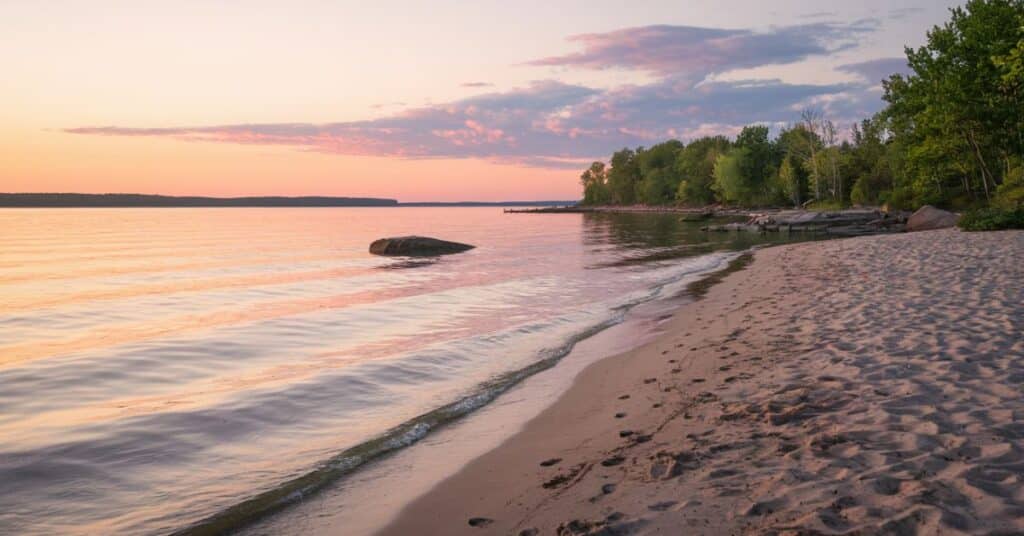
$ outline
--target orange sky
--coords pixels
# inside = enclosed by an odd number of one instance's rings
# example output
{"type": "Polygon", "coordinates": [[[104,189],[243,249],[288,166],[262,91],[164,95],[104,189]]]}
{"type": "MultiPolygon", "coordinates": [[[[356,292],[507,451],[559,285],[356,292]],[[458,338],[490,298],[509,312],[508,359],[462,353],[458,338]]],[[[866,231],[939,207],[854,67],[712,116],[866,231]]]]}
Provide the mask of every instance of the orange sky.
{"type": "Polygon", "coordinates": [[[79,136],[53,131],[3,133],[0,143],[0,192],[73,192],[98,193],[123,192],[177,195],[241,196],[252,195],[324,195],[390,197],[406,201],[459,200],[570,200],[578,197],[577,172],[497,164],[477,159],[408,159],[328,154],[289,147],[237,145],[181,141],[167,138],[121,138],[102,136],[79,136]]]}

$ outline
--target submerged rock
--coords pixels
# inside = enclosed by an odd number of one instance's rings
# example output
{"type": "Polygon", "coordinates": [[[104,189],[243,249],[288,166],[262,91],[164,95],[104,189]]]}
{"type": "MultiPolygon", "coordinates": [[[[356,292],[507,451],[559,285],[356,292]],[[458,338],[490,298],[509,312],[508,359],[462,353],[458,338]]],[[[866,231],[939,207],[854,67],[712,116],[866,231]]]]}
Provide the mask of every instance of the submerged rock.
{"type": "Polygon", "coordinates": [[[958,215],[929,205],[925,205],[912,214],[907,221],[906,228],[907,231],[918,231],[940,229],[954,227],[959,219],[958,215]]]}
{"type": "Polygon", "coordinates": [[[461,243],[446,241],[430,237],[410,236],[385,238],[374,241],[369,248],[370,254],[394,256],[433,256],[460,253],[474,248],[475,246],[461,243]]]}

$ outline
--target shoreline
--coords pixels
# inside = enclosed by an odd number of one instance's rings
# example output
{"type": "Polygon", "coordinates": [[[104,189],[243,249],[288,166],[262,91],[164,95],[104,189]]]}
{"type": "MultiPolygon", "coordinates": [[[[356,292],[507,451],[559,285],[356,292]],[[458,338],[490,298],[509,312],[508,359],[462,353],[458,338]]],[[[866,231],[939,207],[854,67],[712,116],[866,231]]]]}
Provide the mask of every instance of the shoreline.
{"type": "MultiPolygon", "coordinates": [[[[302,531],[326,534],[343,534],[337,527],[342,525],[355,533],[371,533],[387,525],[394,513],[460,469],[464,464],[498,446],[523,425],[552,404],[572,383],[578,372],[593,363],[640,346],[662,333],[664,322],[683,304],[694,300],[708,284],[741,267],[750,259],[752,250],[714,252],[715,266],[688,273],[678,280],[664,284],[662,295],[631,305],[622,319],[581,338],[565,356],[558,358],[540,374],[527,374],[489,402],[433,429],[407,448],[400,448],[366,460],[364,464],[297,501],[276,502],[251,520],[236,524],[235,534],[263,534],[293,531],[301,525],[302,531]],[[404,467],[419,465],[432,459],[431,467],[408,474],[404,467]],[[379,502],[372,498],[381,492],[388,498],[379,502]],[[352,514],[355,505],[363,505],[369,501],[374,504],[358,507],[358,514],[352,514]]],[[[214,518],[185,532],[190,534],[217,532],[214,518]]]]}
{"type": "Polygon", "coordinates": [[[1024,376],[1024,342],[1016,339],[1022,316],[1019,266],[1006,265],[1024,254],[1024,233],[1005,232],[971,236],[950,230],[796,244],[757,250],[752,267],[728,275],[702,299],[680,307],[658,338],[636,349],[590,364],[555,402],[510,439],[472,462],[405,508],[380,534],[567,534],[653,532],[683,528],[694,533],[837,533],[850,531],[969,532],[1024,529],[1020,463],[1024,463],[1024,426],[1012,417],[1024,410],[1017,384],[1024,376]],[[1001,381],[975,362],[980,356],[1004,372],[1001,381]],[[964,336],[965,317],[980,325],[964,336]]]}

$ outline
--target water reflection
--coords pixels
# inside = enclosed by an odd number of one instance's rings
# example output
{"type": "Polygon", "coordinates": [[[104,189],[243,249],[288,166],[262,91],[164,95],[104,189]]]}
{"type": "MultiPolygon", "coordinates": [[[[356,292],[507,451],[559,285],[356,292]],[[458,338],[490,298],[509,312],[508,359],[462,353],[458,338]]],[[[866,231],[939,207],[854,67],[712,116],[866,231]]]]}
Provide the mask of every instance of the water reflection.
{"type": "Polygon", "coordinates": [[[685,221],[680,214],[668,213],[597,213],[582,213],[583,241],[594,254],[587,266],[591,269],[640,265],[702,255],[715,251],[741,251],[757,245],[781,244],[820,239],[822,237],[809,234],[729,232],[709,232],[701,230],[705,226],[735,221],[736,217],[718,218],[701,221],[685,221]],[[607,258],[610,252],[613,258],[607,258]]]}

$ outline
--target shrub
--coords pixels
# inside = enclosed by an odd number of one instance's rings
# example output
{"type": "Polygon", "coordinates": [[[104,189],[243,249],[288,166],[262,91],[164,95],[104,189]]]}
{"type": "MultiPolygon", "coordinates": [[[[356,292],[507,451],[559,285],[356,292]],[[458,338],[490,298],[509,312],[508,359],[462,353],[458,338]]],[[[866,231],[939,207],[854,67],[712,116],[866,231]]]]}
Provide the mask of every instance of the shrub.
{"type": "Polygon", "coordinates": [[[1006,175],[1003,184],[998,187],[994,204],[1006,209],[1015,209],[1024,206],[1024,164],[1020,164],[1010,169],[1006,175]]]}
{"type": "Polygon", "coordinates": [[[965,231],[988,231],[1010,229],[1024,229],[1024,208],[1017,208],[1012,210],[993,208],[984,208],[965,213],[958,222],[958,226],[965,231]]]}

